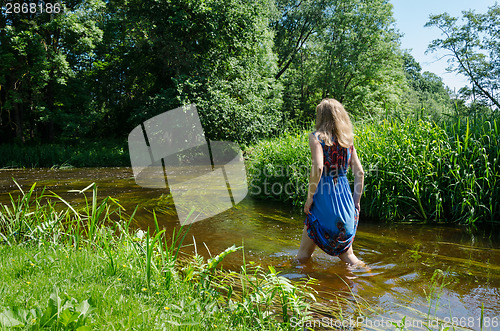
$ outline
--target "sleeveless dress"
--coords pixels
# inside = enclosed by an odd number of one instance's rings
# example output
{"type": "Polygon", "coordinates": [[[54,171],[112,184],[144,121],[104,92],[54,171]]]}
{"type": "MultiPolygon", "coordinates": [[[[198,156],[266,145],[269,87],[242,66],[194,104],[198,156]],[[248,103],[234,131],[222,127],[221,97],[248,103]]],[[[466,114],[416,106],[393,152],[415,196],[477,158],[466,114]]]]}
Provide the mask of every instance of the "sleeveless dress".
{"type": "Polygon", "coordinates": [[[359,212],[355,208],[350,186],[346,175],[350,158],[354,147],[344,148],[334,139],[332,146],[327,146],[324,141],[320,140],[317,133],[313,133],[320,143],[322,147],[324,160],[323,165],[323,171],[313,198],[313,202],[310,212],[311,214],[306,217],[305,223],[308,235],[315,243],[319,247],[328,254],[333,256],[337,256],[345,252],[352,244],[356,231],[359,218],[359,212]]]}

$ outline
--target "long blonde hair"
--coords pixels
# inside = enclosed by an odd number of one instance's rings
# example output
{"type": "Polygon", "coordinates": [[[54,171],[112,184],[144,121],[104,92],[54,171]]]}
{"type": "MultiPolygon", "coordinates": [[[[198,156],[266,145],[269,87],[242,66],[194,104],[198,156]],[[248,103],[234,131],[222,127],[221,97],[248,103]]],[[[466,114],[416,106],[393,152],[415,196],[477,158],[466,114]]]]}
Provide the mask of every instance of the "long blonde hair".
{"type": "Polygon", "coordinates": [[[347,148],[353,145],[353,130],[351,121],[348,114],[341,103],[334,99],[328,98],[323,100],[316,106],[316,123],[315,128],[319,134],[319,138],[324,141],[327,146],[331,146],[334,139],[336,139],[341,146],[347,148]]]}

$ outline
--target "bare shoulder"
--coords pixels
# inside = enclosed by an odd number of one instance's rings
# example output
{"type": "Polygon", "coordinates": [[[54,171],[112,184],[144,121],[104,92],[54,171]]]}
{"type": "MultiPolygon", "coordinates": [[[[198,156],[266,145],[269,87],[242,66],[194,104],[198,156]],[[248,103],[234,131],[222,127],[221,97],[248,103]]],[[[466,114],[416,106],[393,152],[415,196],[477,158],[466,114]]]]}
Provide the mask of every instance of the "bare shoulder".
{"type": "Polygon", "coordinates": [[[322,149],[321,144],[320,144],[318,139],[314,133],[310,133],[309,136],[309,146],[312,152],[318,152],[322,149]]]}
{"type": "Polygon", "coordinates": [[[309,137],[309,144],[319,144],[318,138],[317,137],[314,132],[311,132],[308,137],[309,137]]]}

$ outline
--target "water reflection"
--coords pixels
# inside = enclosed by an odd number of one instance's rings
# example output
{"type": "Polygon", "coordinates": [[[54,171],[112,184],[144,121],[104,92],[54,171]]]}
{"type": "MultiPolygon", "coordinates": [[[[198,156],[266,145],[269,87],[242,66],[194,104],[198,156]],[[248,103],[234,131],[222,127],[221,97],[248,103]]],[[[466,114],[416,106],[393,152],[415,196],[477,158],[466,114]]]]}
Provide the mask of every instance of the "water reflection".
{"type": "MultiPolygon", "coordinates": [[[[370,268],[350,269],[337,258],[331,257],[317,249],[308,264],[298,265],[293,261],[298,250],[303,222],[303,216],[288,206],[273,202],[259,201],[247,198],[237,206],[208,220],[192,224],[185,243],[190,244],[196,241],[198,253],[206,256],[217,254],[233,244],[244,244],[246,259],[254,261],[264,266],[273,265],[286,277],[295,280],[308,276],[318,279],[320,284],[315,287],[326,301],[333,292],[350,291],[371,303],[383,317],[396,319],[434,317],[478,317],[481,313],[481,304],[484,303],[484,317],[498,317],[500,310],[500,248],[498,232],[487,232],[470,233],[457,226],[434,226],[411,224],[390,225],[360,221],[354,245],[355,252],[370,268]],[[436,269],[442,270],[444,277],[436,276],[436,269]]],[[[161,226],[166,228],[168,233],[179,226],[172,200],[165,190],[145,189],[135,185],[130,168],[94,168],[86,169],[52,170],[48,169],[20,170],[0,170],[0,202],[8,202],[8,194],[18,194],[13,178],[26,190],[36,181],[39,191],[44,186],[75,203],[84,203],[83,195],[66,192],[72,189],[81,189],[93,182],[97,182],[100,197],[113,196],[131,213],[138,204],[139,206],[134,226],[144,229],[153,227],[151,211],[156,210],[161,226]]],[[[241,250],[224,259],[224,268],[239,269],[243,259],[241,250]]],[[[480,329],[477,321],[471,329],[480,329]]],[[[194,251],[194,246],[185,249],[194,251]]]]}

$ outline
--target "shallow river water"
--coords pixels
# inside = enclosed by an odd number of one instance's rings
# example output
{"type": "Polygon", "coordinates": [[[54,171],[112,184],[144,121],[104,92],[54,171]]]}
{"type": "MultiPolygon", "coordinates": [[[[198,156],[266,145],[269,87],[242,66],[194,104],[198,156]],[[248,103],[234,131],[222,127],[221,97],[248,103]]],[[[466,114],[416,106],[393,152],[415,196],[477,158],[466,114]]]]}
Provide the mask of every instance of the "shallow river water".
{"type": "MultiPolygon", "coordinates": [[[[436,318],[454,324],[456,330],[466,329],[480,330],[481,308],[483,304],[483,330],[500,330],[500,231],[477,231],[472,233],[464,227],[445,225],[401,224],[387,224],[380,222],[367,222],[361,217],[353,247],[356,255],[367,264],[368,268],[350,269],[337,258],[329,256],[317,249],[310,261],[304,265],[295,264],[294,258],[298,250],[303,224],[303,214],[287,205],[269,201],[260,201],[247,197],[235,207],[212,218],[194,223],[190,229],[185,243],[196,241],[198,253],[206,256],[217,254],[233,244],[239,245],[244,244],[246,261],[253,260],[263,266],[272,265],[285,277],[296,280],[309,276],[320,281],[314,287],[323,301],[333,300],[338,293],[364,300],[373,310],[364,320],[358,319],[350,322],[360,329],[375,330],[395,329],[389,322],[400,322],[404,316],[408,330],[424,330],[420,323],[430,321],[430,330],[438,330],[436,318]]],[[[154,228],[152,210],[156,211],[160,225],[167,229],[168,234],[179,225],[172,203],[165,190],[144,189],[135,184],[131,168],[91,168],[87,169],[14,169],[0,170],[0,203],[9,202],[9,194],[17,195],[19,191],[14,183],[13,177],[25,191],[35,182],[39,191],[44,186],[76,204],[83,202],[83,195],[67,191],[84,188],[93,182],[97,183],[99,198],[110,196],[117,199],[130,213],[139,205],[133,226],[141,229],[154,228]]],[[[224,267],[237,270],[244,260],[240,250],[224,259],[224,267]]],[[[317,330],[340,324],[333,320],[322,320],[312,326],[317,330]]]]}

